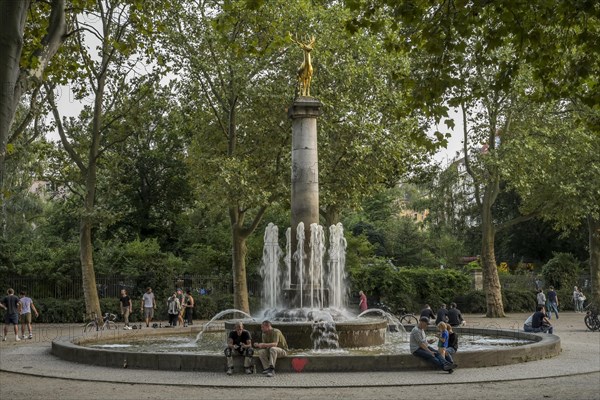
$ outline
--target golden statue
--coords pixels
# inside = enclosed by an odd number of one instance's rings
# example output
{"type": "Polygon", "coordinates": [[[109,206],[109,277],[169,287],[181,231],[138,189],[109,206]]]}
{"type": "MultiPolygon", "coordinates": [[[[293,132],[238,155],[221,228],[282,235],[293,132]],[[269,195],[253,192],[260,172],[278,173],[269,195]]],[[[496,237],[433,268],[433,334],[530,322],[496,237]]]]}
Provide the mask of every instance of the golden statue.
{"type": "Polygon", "coordinates": [[[304,43],[300,42],[296,35],[296,40],[292,36],[290,32],[289,34],[290,39],[300,47],[304,52],[304,58],[303,62],[297,72],[299,84],[299,88],[300,96],[310,96],[310,86],[313,73],[313,68],[311,62],[311,57],[310,53],[313,49],[313,46],[315,41],[315,37],[311,36],[309,43],[304,43]]]}

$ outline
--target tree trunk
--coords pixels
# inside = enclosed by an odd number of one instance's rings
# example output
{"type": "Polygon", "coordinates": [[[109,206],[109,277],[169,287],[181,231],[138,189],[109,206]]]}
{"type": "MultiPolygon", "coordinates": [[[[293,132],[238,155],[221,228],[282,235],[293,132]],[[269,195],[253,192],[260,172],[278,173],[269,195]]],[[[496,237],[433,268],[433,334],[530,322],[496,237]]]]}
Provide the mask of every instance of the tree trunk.
{"type": "Polygon", "coordinates": [[[20,63],[23,44],[23,35],[29,4],[29,0],[16,1],[12,0],[0,0],[0,15],[2,15],[2,22],[0,26],[0,78],[0,202],[2,209],[1,222],[2,236],[6,235],[6,219],[4,177],[9,133],[17,105],[20,99],[20,90],[17,85],[20,72],[20,63]]]}
{"type": "Polygon", "coordinates": [[[486,297],[487,310],[486,316],[492,318],[505,316],[503,307],[501,287],[496,264],[494,243],[495,237],[495,228],[493,222],[492,208],[490,190],[486,190],[482,203],[482,252],[483,286],[486,297]]]}
{"type": "Polygon", "coordinates": [[[242,233],[242,229],[237,222],[232,222],[232,259],[234,294],[234,308],[248,313],[250,312],[249,305],[246,272],[246,255],[247,251],[246,242],[246,238],[242,233]]]}
{"type": "Polygon", "coordinates": [[[593,301],[597,302],[600,301],[600,218],[595,218],[591,216],[588,216],[589,240],[590,266],[591,286],[590,293],[593,301]]]}
{"type": "Polygon", "coordinates": [[[80,258],[82,269],[82,275],[84,298],[87,318],[91,319],[95,313],[98,317],[102,316],[101,311],[96,283],[94,268],[93,257],[92,232],[92,221],[90,216],[83,216],[80,223],[80,258]]]}

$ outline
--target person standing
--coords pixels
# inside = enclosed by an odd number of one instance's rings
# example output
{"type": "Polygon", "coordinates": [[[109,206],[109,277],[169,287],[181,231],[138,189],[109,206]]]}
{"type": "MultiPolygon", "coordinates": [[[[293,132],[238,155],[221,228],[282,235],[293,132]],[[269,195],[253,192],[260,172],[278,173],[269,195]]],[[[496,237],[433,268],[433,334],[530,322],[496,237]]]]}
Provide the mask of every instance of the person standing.
{"type": "Polygon", "coordinates": [[[192,319],[193,315],[194,304],[194,299],[192,295],[191,290],[188,289],[186,292],[185,301],[184,307],[185,307],[184,321],[184,326],[191,325],[193,325],[192,319]]]}
{"type": "Polygon", "coordinates": [[[359,301],[359,309],[361,313],[367,310],[368,309],[367,298],[363,291],[361,290],[359,293],[360,300],[359,301]]]}
{"type": "Polygon", "coordinates": [[[538,292],[536,296],[537,304],[538,306],[541,305],[545,306],[546,304],[546,297],[542,289],[540,289],[542,288],[538,289],[538,292]]]}
{"type": "Polygon", "coordinates": [[[424,330],[426,329],[429,323],[429,319],[423,316],[419,318],[419,322],[412,330],[410,334],[410,342],[409,340],[410,352],[415,356],[421,358],[428,362],[445,371],[452,373],[454,369],[458,367],[457,365],[448,361],[430,346],[424,330]]]}
{"type": "Polygon", "coordinates": [[[235,329],[230,332],[228,337],[227,346],[224,352],[227,362],[227,375],[232,375],[234,370],[234,365],[233,356],[244,356],[244,366],[246,374],[253,374],[252,363],[254,350],[251,343],[251,336],[249,331],[245,330],[242,322],[238,321],[235,325],[235,329]]]}
{"type": "Polygon", "coordinates": [[[286,357],[288,348],[286,340],[284,336],[280,330],[273,328],[270,321],[266,320],[261,323],[262,343],[255,343],[253,347],[260,349],[258,353],[263,369],[262,373],[269,377],[273,377],[275,373],[275,366],[278,357],[286,357]]]}
{"type": "Polygon", "coordinates": [[[132,303],[131,299],[128,295],[127,291],[123,288],[121,291],[121,296],[119,300],[120,306],[120,310],[125,324],[123,329],[128,330],[132,328],[129,325],[129,317],[132,311],[132,303]]]}
{"type": "Polygon", "coordinates": [[[583,312],[583,305],[585,298],[585,297],[581,291],[579,290],[577,286],[574,287],[573,296],[573,300],[575,312],[583,312]]]}
{"type": "Polygon", "coordinates": [[[180,303],[181,307],[180,313],[179,313],[178,317],[178,321],[177,321],[179,326],[183,326],[184,324],[184,315],[185,311],[184,302],[185,297],[182,290],[178,288],[177,291],[177,297],[180,303]]]}
{"type": "Polygon", "coordinates": [[[446,307],[446,304],[441,304],[440,308],[438,309],[436,318],[435,323],[436,327],[440,322],[444,322],[444,323],[448,321],[448,311],[446,307]]]}
{"type": "Polygon", "coordinates": [[[5,315],[4,322],[5,323],[3,332],[4,332],[3,342],[7,340],[8,330],[8,324],[14,324],[15,341],[20,341],[18,333],[19,314],[21,310],[21,303],[18,297],[14,295],[14,291],[11,287],[7,291],[7,295],[0,302],[0,307],[7,311],[5,315]]]}
{"type": "Polygon", "coordinates": [[[169,325],[173,327],[177,326],[178,315],[180,315],[181,305],[177,296],[177,292],[174,292],[171,297],[167,300],[167,310],[169,318],[169,325]]]}
{"type": "Polygon", "coordinates": [[[149,286],[144,294],[141,303],[141,310],[145,319],[146,327],[149,327],[149,323],[152,321],[154,310],[156,307],[156,302],[154,294],[149,286]]]}
{"type": "Polygon", "coordinates": [[[466,324],[466,321],[464,320],[461,312],[457,307],[456,303],[452,302],[450,305],[450,309],[448,311],[448,324],[452,326],[453,327],[461,326],[466,324]]]}
{"type": "Polygon", "coordinates": [[[554,286],[550,286],[548,291],[547,294],[547,299],[549,307],[547,311],[548,315],[548,319],[551,319],[552,311],[554,311],[557,320],[558,318],[559,320],[558,310],[559,304],[559,300],[556,292],[553,287],[554,286]]]}
{"type": "Polygon", "coordinates": [[[19,294],[21,305],[20,317],[21,327],[21,338],[25,340],[25,326],[27,325],[29,334],[27,338],[31,339],[33,338],[32,331],[32,316],[31,311],[34,311],[36,319],[39,315],[39,314],[31,298],[27,297],[25,291],[21,291],[19,294]]]}

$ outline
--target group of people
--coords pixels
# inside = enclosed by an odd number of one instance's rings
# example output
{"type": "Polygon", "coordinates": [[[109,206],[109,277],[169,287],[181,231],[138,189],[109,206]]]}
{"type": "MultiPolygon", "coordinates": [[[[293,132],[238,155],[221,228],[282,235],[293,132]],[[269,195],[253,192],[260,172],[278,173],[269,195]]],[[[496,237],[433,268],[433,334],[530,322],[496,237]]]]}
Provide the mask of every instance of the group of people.
{"type": "Polygon", "coordinates": [[[26,338],[31,339],[33,338],[32,322],[32,310],[36,318],[40,315],[39,314],[31,298],[27,297],[26,292],[22,291],[16,296],[13,289],[9,288],[7,291],[7,295],[0,301],[0,307],[6,311],[4,318],[3,341],[6,341],[8,336],[8,326],[12,324],[14,328],[15,341],[19,341],[26,338]],[[21,324],[21,337],[19,337],[18,330],[19,321],[21,324]],[[28,336],[25,336],[25,327],[28,327],[28,336]]]}
{"type": "Polygon", "coordinates": [[[552,285],[550,286],[547,294],[544,294],[543,288],[539,288],[536,296],[537,304],[537,308],[544,305],[544,309],[547,313],[548,319],[551,319],[552,312],[554,312],[556,319],[559,319],[559,314],[558,310],[559,306],[559,301],[558,296],[552,285]]]}
{"type": "Polygon", "coordinates": [[[254,374],[253,361],[254,349],[258,349],[258,355],[263,368],[262,374],[272,378],[275,374],[275,368],[278,357],[286,357],[288,348],[286,340],[284,336],[280,330],[273,327],[270,321],[266,320],[261,323],[262,338],[260,342],[252,342],[252,338],[250,332],[244,329],[244,324],[240,321],[236,322],[235,329],[230,332],[228,336],[227,345],[224,352],[227,362],[227,375],[232,375],[234,371],[234,365],[233,356],[240,356],[244,357],[244,370],[246,374],[254,374]]]}
{"type": "Polygon", "coordinates": [[[456,327],[461,326],[466,324],[461,312],[457,307],[456,303],[452,302],[449,309],[447,308],[446,304],[442,304],[435,315],[429,304],[425,304],[420,314],[420,317],[426,317],[430,322],[435,320],[434,324],[437,326],[440,322],[444,322],[452,327],[456,327]]]}
{"type": "MultiPolygon", "coordinates": [[[[193,325],[193,311],[195,303],[191,290],[187,290],[185,295],[181,289],[178,289],[168,298],[166,303],[170,326],[184,326],[193,325]]],[[[145,320],[146,327],[149,327],[154,316],[154,312],[156,308],[156,299],[151,287],[148,287],[142,297],[140,310],[145,320]]],[[[124,329],[131,329],[129,322],[129,317],[133,310],[133,306],[132,301],[125,289],[121,290],[120,305],[120,310],[125,324],[124,329]]]]}

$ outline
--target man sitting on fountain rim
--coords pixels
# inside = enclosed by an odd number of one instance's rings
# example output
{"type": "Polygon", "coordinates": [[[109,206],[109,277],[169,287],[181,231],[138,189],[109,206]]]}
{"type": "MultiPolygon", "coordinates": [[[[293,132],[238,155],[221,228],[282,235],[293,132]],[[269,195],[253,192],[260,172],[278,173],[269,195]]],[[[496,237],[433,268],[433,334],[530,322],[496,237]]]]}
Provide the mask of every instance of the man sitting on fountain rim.
{"type": "Polygon", "coordinates": [[[428,344],[431,343],[427,339],[424,329],[428,328],[429,318],[423,316],[419,318],[419,322],[412,330],[410,334],[410,350],[413,355],[421,358],[435,365],[448,373],[452,373],[453,369],[457,368],[457,365],[444,358],[433,348],[428,344]]]}
{"type": "Polygon", "coordinates": [[[262,339],[262,343],[253,343],[256,348],[260,349],[258,353],[261,362],[264,369],[262,373],[269,377],[273,377],[274,375],[276,362],[278,357],[286,357],[288,348],[286,340],[284,336],[280,330],[273,328],[270,321],[266,320],[261,323],[262,339]]]}
{"type": "Polygon", "coordinates": [[[254,350],[251,343],[251,336],[248,330],[244,330],[243,322],[239,321],[235,325],[235,329],[229,333],[227,347],[224,352],[227,360],[227,375],[232,375],[234,368],[233,356],[235,355],[244,356],[244,366],[246,374],[252,374],[253,370],[252,365],[254,350]]]}

